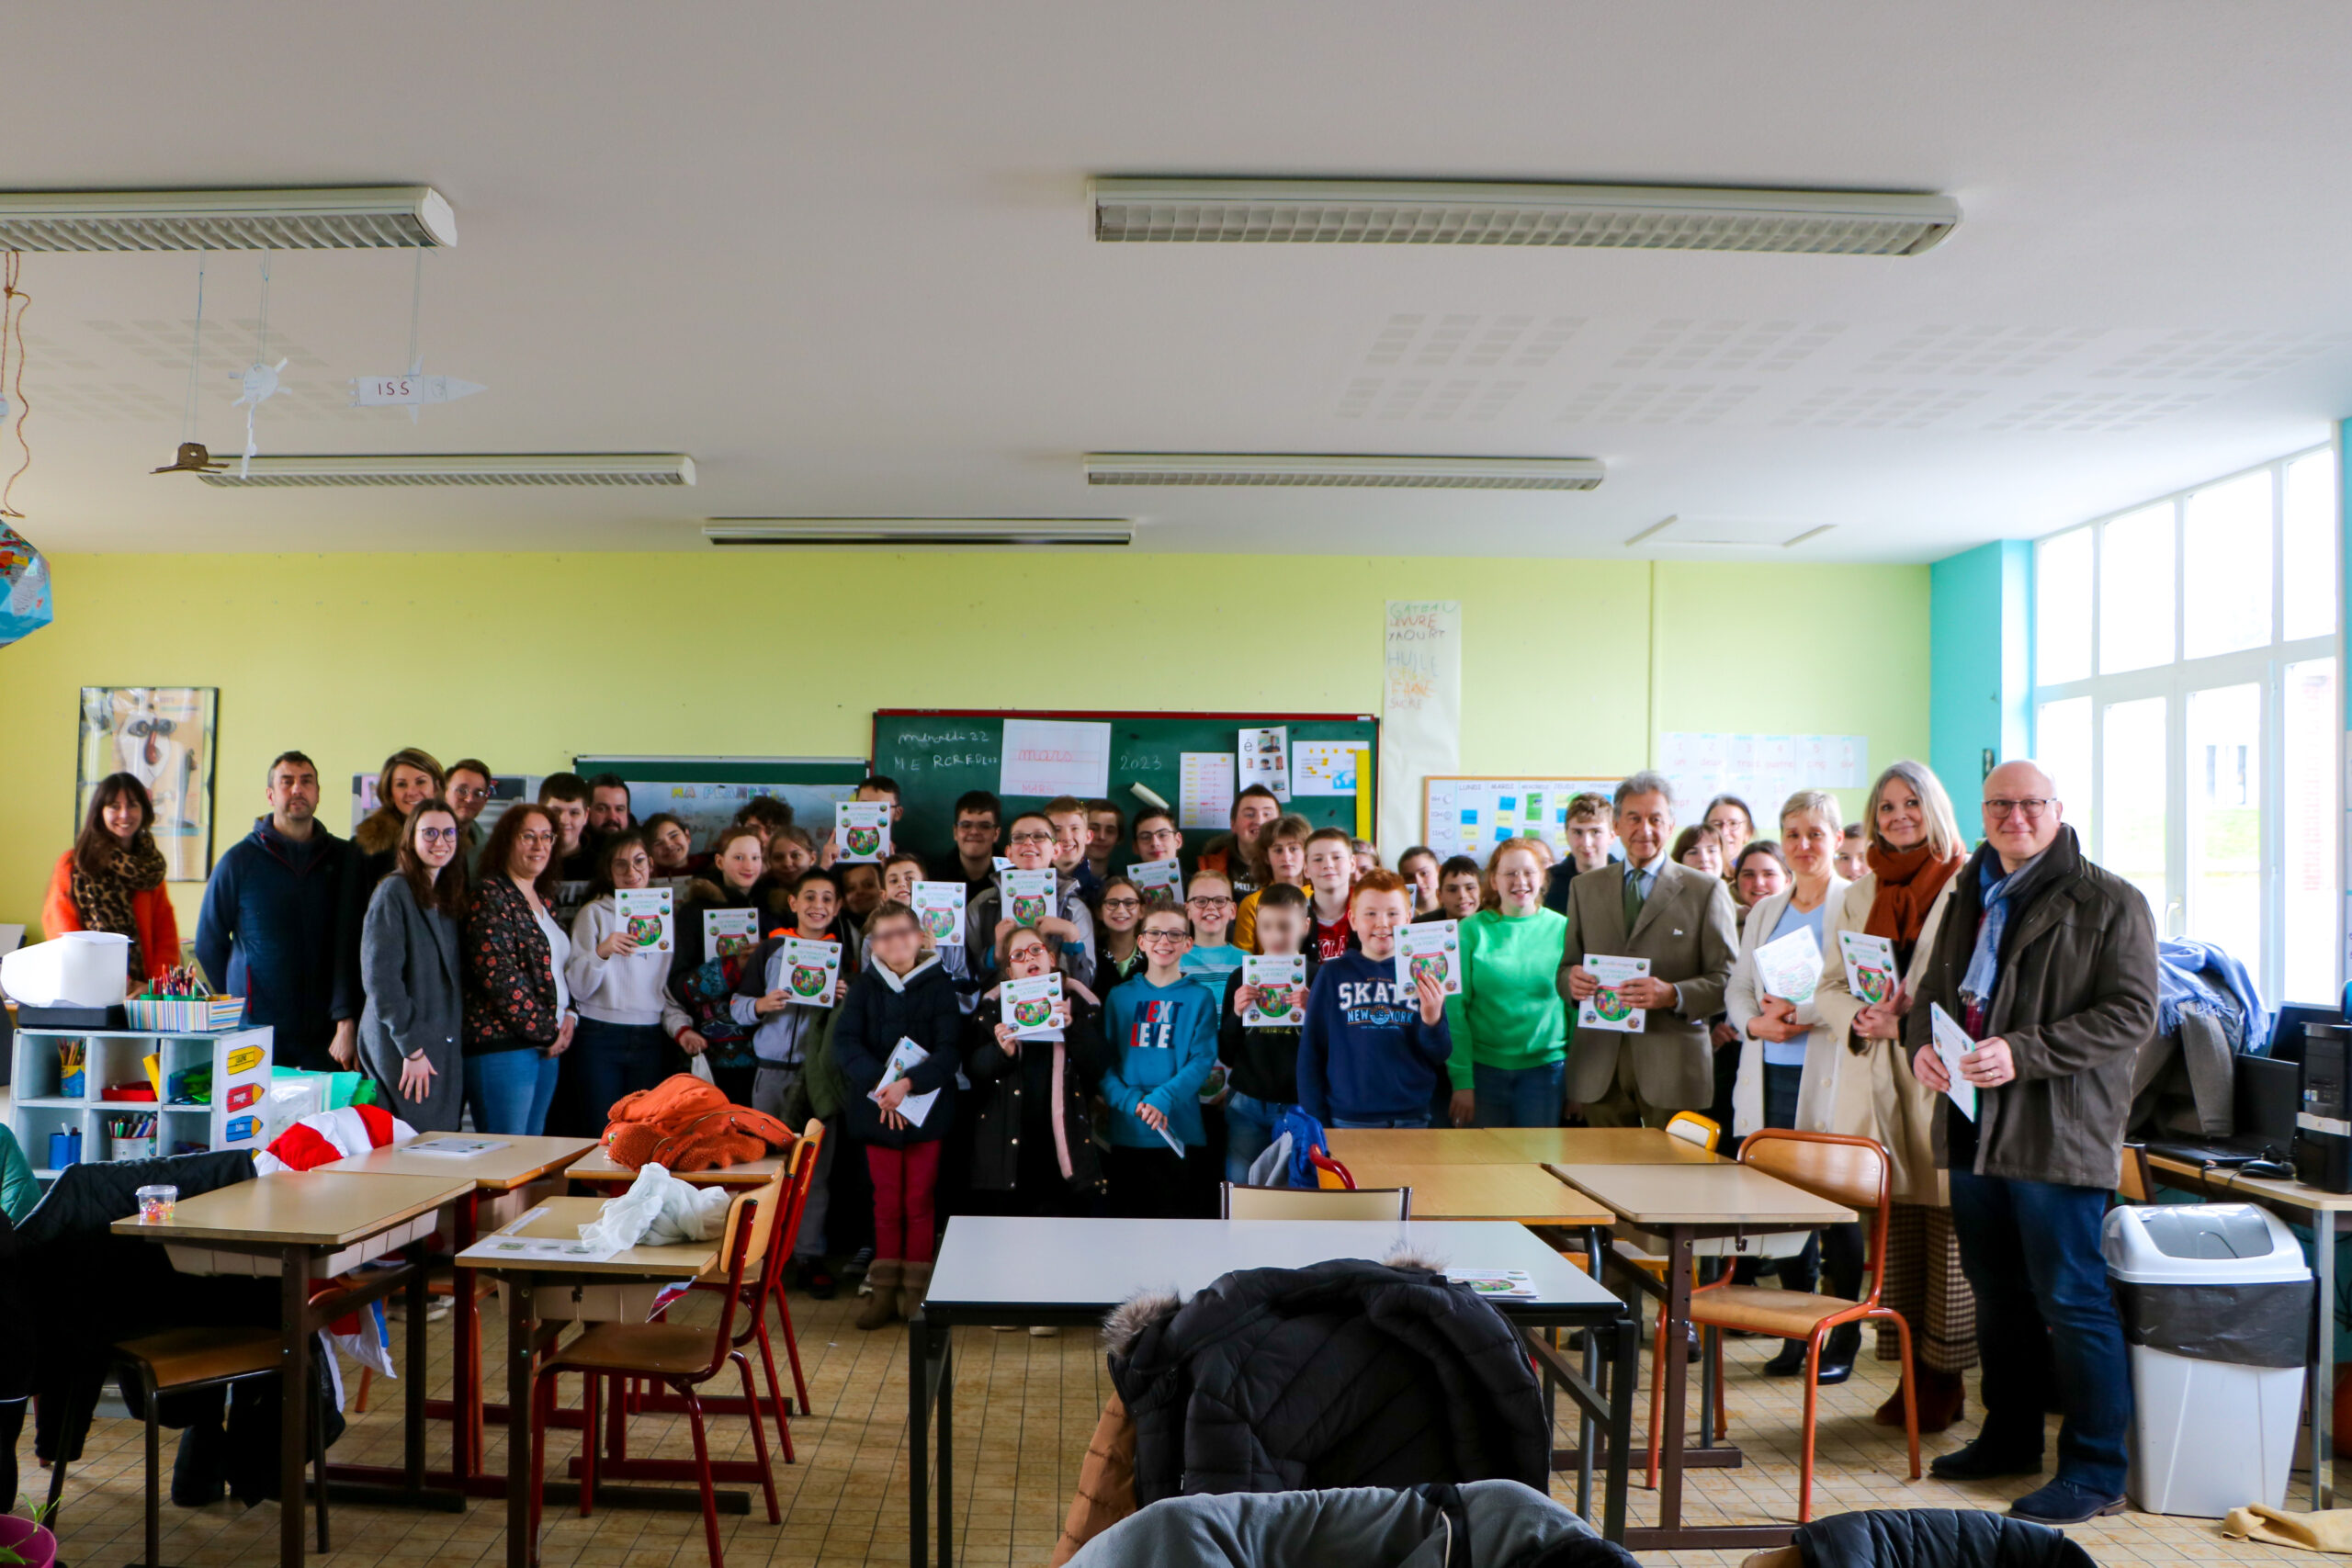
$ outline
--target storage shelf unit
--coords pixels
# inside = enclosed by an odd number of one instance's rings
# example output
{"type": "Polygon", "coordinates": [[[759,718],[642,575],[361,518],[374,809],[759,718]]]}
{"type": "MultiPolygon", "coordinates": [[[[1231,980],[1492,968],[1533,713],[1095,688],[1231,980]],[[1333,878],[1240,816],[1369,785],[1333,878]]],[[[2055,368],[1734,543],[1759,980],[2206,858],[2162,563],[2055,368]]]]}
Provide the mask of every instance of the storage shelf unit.
{"type": "Polygon", "coordinates": [[[46,1182],[60,1173],[50,1158],[51,1134],[79,1131],[84,1162],[105,1162],[114,1157],[106,1128],[108,1117],[152,1112],[158,1116],[157,1155],[198,1149],[259,1148],[262,1100],[268,1087],[273,1059],[273,1031],[264,1026],[212,1033],[62,1029],[19,1026],[14,1033],[9,1124],[37,1178],[46,1182]],[[106,1100],[102,1091],[112,1084],[145,1080],[144,1057],[156,1054],[166,1087],[174,1074],[199,1065],[211,1067],[210,1103],[181,1105],[106,1100]],[[73,1041],[85,1043],[83,1093],[62,1095],[60,1045],[73,1041]]]}

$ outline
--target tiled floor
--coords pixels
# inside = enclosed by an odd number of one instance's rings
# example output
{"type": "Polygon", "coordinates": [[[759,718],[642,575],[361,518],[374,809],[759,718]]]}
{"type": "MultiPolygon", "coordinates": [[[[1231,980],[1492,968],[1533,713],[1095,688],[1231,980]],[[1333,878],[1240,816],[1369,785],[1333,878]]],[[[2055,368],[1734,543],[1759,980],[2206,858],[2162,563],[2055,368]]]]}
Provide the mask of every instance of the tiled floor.
{"type": "MultiPolygon", "coordinates": [[[[817,1415],[792,1423],[799,1461],[775,1466],[785,1522],[770,1527],[755,1495],[751,1517],[722,1517],[728,1562],[737,1565],[904,1563],[907,1551],[904,1330],[862,1334],[850,1325],[857,1303],[847,1296],[827,1304],[794,1298],[817,1415]]],[[[1042,1564],[1050,1551],[1108,1384],[1099,1344],[1091,1337],[967,1331],[960,1336],[956,1412],[958,1561],[976,1566],[1042,1564]]],[[[1757,1370],[1773,1344],[1751,1339],[1731,1345],[1731,1434],[1748,1454],[1745,1468],[1690,1472],[1687,1514],[1692,1522],[1794,1518],[1800,1389],[1793,1382],[1765,1380],[1757,1370]]],[[[1887,1365],[1866,1360],[1853,1382],[1823,1392],[1815,1514],[1876,1506],[1997,1506],[2028,1485],[1963,1487],[1905,1481],[1900,1435],[1871,1425],[1869,1415],[1892,1386],[1887,1365]]],[[[328,1568],[503,1562],[503,1505],[477,1501],[462,1516],[336,1505],[328,1568]]],[[[141,1552],[141,1427],[126,1420],[101,1420],[68,1485],[61,1557],[77,1565],[135,1562],[141,1552]]],[[[547,1568],[696,1568],[707,1562],[698,1514],[605,1508],[589,1519],[551,1508],[542,1554],[547,1568]]],[[[2302,1554],[2222,1540],[2211,1522],[2129,1513],[2075,1532],[2101,1563],[2310,1562],[2302,1554]]],[[[270,1561],[275,1555],[277,1507],[222,1504],[195,1513],[166,1506],[163,1561],[187,1568],[270,1561]]],[[[337,1460],[397,1462],[399,1390],[379,1382],[371,1405],[332,1452],[337,1460]]],[[[683,1417],[642,1416],[631,1426],[631,1451],[692,1457],[683,1417]]],[[[739,1417],[714,1422],[715,1455],[750,1459],[746,1424],[739,1417]]],[[[1648,1562],[1737,1564],[1745,1552],[1646,1553],[1648,1562]]],[[[434,1325],[433,1388],[447,1387],[449,1337],[446,1323],[434,1325]]],[[[557,1431],[548,1442],[550,1474],[576,1451],[577,1434],[557,1431]]],[[[1973,1431],[1970,1424],[1922,1444],[1927,1456],[1956,1446],[1973,1431]]],[[[1637,1471],[1633,1507],[1636,1523],[1655,1516],[1637,1471]]],[[[429,1463],[447,1462],[447,1425],[432,1428],[429,1463]]],[[[20,1456],[28,1494],[46,1485],[28,1451],[20,1456]]],[[[488,1468],[505,1468],[503,1436],[492,1432],[488,1468]]],[[[1573,1499],[1572,1475],[1555,1493],[1573,1499]]]]}

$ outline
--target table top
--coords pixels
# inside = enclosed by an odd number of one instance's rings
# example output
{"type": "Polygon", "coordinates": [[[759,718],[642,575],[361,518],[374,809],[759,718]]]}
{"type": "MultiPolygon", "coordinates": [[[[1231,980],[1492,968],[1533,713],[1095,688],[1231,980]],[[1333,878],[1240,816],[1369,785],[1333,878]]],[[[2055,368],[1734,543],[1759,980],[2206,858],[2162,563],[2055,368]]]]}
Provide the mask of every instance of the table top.
{"type": "Polygon", "coordinates": [[[1268,1267],[1295,1268],[1333,1258],[1385,1258],[1405,1248],[1441,1267],[1526,1270],[1541,1293],[1537,1298],[1495,1301],[1505,1313],[1571,1306],[1623,1310],[1616,1297],[1518,1224],[1471,1222],[1130,1220],[956,1216],[947,1226],[927,1296],[927,1306],[977,1313],[1036,1308],[1107,1312],[1139,1292],[1172,1290],[1186,1297],[1230,1271],[1268,1267]]]}
{"type": "MultiPolygon", "coordinates": [[[[764,1185],[786,1169],[787,1156],[775,1155],[725,1168],[690,1173],[672,1172],[679,1180],[696,1186],[759,1187],[764,1185]]],[[[592,1145],[591,1151],[569,1166],[564,1175],[573,1179],[616,1183],[632,1182],[639,1172],[616,1162],[601,1145],[592,1145]]]]}
{"type": "Polygon", "coordinates": [[[718,1265],[719,1248],[718,1240],[679,1245],[631,1247],[605,1259],[589,1261],[542,1257],[518,1258],[501,1253],[499,1237],[514,1235],[556,1239],[577,1239],[581,1226],[595,1221],[605,1200],[593,1197],[558,1197],[546,1200],[524,1216],[458,1255],[458,1263],[489,1273],[560,1273],[680,1280],[699,1276],[718,1265]]]}
{"type": "Polygon", "coordinates": [[[506,1146],[470,1156],[454,1156],[409,1153],[407,1144],[381,1147],[319,1168],[322,1171],[424,1177],[447,1177],[467,1182],[481,1190],[508,1190],[568,1166],[598,1146],[596,1140],[543,1136],[511,1135],[492,1139],[506,1146]]]}
{"type": "Polygon", "coordinates": [[[1740,1225],[1816,1226],[1855,1221],[1853,1210],[1817,1197],[1766,1173],[1736,1164],[1648,1166],[1547,1165],[1552,1173],[1613,1210],[1624,1221],[1652,1228],[1678,1225],[1740,1225]]]}
{"type": "Polygon", "coordinates": [[[1523,1224],[1576,1226],[1609,1224],[1614,1213],[1558,1179],[1536,1164],[1414,1166],[1367,1161],[1351,1163],[1350,1169],[1361,1188],[1410,1188],[1412,1215],[1423,1220],[1507,1221],[1523,1224]]]}
{"type": "Polygon", "coordinates": [[[1357,1163],[1417,1166],[1502,1164],[1532,1160],[1535,1156],[1515,1155],[1495,1143],[1491,1132],[1475,1129],[1334,1129],[1328,1130],[1330,1154],[1354,1172],[1357,1163]]]}
{"type": "Polygon", "coordinates": [[[1645,1128],[1555,1128],[1489,1129],[1484,1136],[1514,1157],[1532,1162],[1568,1165],[1704,1165],[1727,1162],[1696,1144],[1658,1130],[1645,1128]]]}
{"type": "Polygon", "coordinates": [[[113,1222],[112,1234],[194,1245],[232,1243],[343,1247],[379,1234],[473,1191],[473,1183],[460,1177],[362,1174],[312,1170],[278,1172],[176,1201],[172,1219],[153,1224],[133,1216],[113,1222]]]}
{"type": "Polygon", "coordinates": [[[2352,1213],[2352,1194],[2333,1193],[2290,1179],[2255,1177],[2220,1167],[2208,1170],[2192,1164],[2151,1152],[2148,1157],[2154,1171],[2193,1181],[2209,1195],[2252,1199],[2314,1213],[2352,1213]]]}

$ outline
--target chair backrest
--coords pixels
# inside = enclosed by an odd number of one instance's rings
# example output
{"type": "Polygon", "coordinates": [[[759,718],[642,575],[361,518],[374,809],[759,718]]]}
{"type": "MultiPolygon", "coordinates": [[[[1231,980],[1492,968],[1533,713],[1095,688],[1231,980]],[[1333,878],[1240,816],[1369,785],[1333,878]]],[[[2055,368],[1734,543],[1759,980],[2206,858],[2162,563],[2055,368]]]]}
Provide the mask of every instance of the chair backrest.
{"type": "Polygon", "coordinates": [[[1755,1168],[1813,1194],[1860,1210],[1882,1210],[1886,1204],[1891,1175],[1890,1158],[1883,1145],[1866,1137],[1766,1128],[1747,1136],[1738,1157],[1739,1163],[1755,1168]]]}
{"type": "Polygon", "coordinates": [[[1250,1187],[1221,1183],[1222,1217],[1239,1220],[1343,1220],[1396,1221],[1410,1219],[1410,1188],[1330,1190],[1250,1187]]]}
{"type": "Polygon", "coordinates": [[[821,1119],[812,1117],[793,1146],[785,1175],[785,1212],[777,1238],[771,1245],[779,1260],[790,1256],[796,1247],[804,1211],[808,1205],[825,1138],[826,1128],[821,1119]]]}
{"type": "Polygon", "coordinates": [[[752,1258],[764,1258],[785,1206],[784,1177],[781,1173],[761,1187],[740,1193],[730,1201],[720,1240],[717,1269],[725,1274],[710,1375],[722,1369],[734,1339],[734,1324],[744,1276],[752,1258]]]}
{"type": "Polygon", "coordinates": [[[1355,1190],[1356,1183],[1351,1172],[1344,1164],[1331,1157],[1319,1148],[1310,1148],[1309,1163],[1316,1174],[1317,1188],[1329,1190],[1355,1190]]]}
{"type": "Polygon", "coordinates": [[[2123,1202],[2146,1205],[2153,1201],[2154,1184],[2145,1145],[2128,1143],[2121,1146],[2121,1158],[2117,1192],[2123,1202]]]}
{"type": "Polygon", "coordinates": [[[1674,1114],[1663,1129],[1668,1135],[1702,1146],[1711,1154],[1717,1149],[1721,1137],[1721,1125],[1712,1119],[1693,1111],[1680,1111],[1674,1114]]]}

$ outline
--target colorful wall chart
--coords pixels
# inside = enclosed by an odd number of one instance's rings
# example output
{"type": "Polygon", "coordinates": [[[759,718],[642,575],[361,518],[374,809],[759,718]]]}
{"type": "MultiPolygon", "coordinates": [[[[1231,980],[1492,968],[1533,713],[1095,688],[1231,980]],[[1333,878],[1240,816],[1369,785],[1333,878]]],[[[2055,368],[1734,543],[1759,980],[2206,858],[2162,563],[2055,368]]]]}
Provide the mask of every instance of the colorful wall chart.
{"type": "Polygon", "coordinates": [[[1610,794],[1619,781],[1615,778],[1528,779],[1509,777],[1434,775],[1425,778],[1422,841],[1442,857],[1465,853],[1483,862],[1497,845],[1512,838],[1532,836],[1544,839],[1559,856],[1566,853],[1565,829],[1567,804],[1577,793],[1610,794]]]}
{"type": "Polygon", "coordinates": [[[1782,801],[1800,789],[1861,789],[1869,784],[1869,738],[1860,735],[1668,732],[1660,737],[1660,768],[1674,783],[1679,821],[1696,822],[1708,801],[1724,793],[1738,796],[1748,805],[1759,823],[1776,815],[1782,801]]]}

